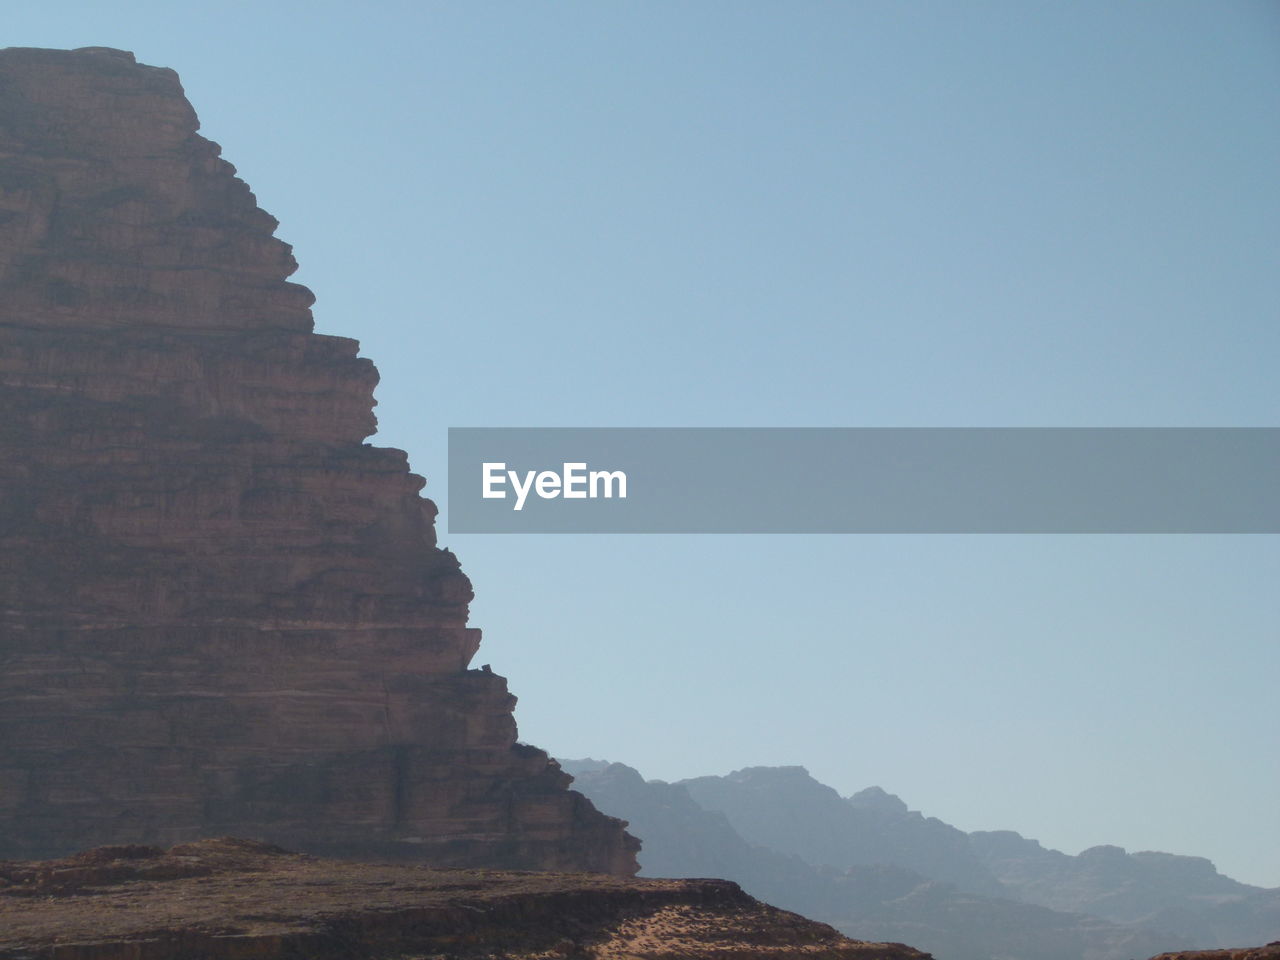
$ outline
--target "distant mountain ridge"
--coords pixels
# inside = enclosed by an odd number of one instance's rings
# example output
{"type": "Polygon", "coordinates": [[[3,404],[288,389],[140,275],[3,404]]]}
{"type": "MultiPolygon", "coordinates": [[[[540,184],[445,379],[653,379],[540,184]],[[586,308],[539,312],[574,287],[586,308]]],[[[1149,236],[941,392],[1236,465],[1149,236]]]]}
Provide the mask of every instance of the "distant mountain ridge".
{"type": "Polygon", "coordinates": [[[1270,889],[1245,884],[1220,874],[1207,858],[1148,851],[1128,853],[1118,846],[1103,845],[1087,849],[1074,857],[1051,849],[1011,831],[975,832],[968,835],[974,852],[1019,900],[1061,910],[1087,913],[1122,923],[1140,923],[1169,930],[1205,948],[1267,942],[1280,936],[1280,888],[1270,889]]]}
{"type": "Polygon", "coordinates": [[[1203,858],[1146,852],[1129,854],[1117,847],[1095,847],[1075,857],[1048,849],[1011,831],[966,833],[911,809],[899,797],[873,786],[845,799],[798,767],[757,767],[673,783],[647,781],[631,767],[599,761],[560,761],[579,789],[604,812],[630,820],[630,832],[642,838],[642,876],[723,876],[737,881],[758,897],[828,922],[851,935],[908,942],[948,960],[1123,960],[1168,951],[1263,943],[1280,938],[1280,891],[1254,887],[1222,876],[1203,858]]]}
{"type": "Polygon", "coordinates": [[[963,891],[996,897],[1008,895],[1001,882],[971,849],[965,833],[941,821],[909,810],[901,799],[874,786],[847,799],[812,778],[803,767],[752,767],[721,777],[702,777],[679,782],[702,808],[723,812],[738,831],[749,841],[797,854],[810,863],[843,869],[857,865],[885,864],[902,867],[935,880],[951,883],[963,891]]]}

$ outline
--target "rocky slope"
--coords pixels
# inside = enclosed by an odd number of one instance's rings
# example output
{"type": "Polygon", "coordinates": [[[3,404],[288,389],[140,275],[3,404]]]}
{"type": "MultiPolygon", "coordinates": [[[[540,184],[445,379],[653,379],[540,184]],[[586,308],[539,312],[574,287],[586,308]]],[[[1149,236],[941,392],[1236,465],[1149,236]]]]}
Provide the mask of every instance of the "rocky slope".
{"type": "Polygon", "coordinates": [[[928,956],[903,945],[851,942],[828,927],[756,902],[733,883],[711,880],[630,880],[602,876],[502,873],[318,860],[243,841],[208,840],[164,850],[139,846],[104,848],[57,862],[0,863],[0,960],[173,960],[198,956],[207,960],[273,960],[288,957],[407,960],[428,955],[619,960],[713,957],[721,960],[927,960],[928,956]]]}
{"type": "Polygon", "coordinates": [[[1280,960],[1280,941],[1275,941],[1259,947],[1196,951],[1188,951],[1164,954],[1151,960],[1280,960]]]}
{"type": "Polygon", "coordinates": [[[512,698],[501,676],[469,668],[481,635],[467,624],[471,586],[453,554],[436,547],[433,506],[400,451],[369,446],[376,371],[353,340],[311,333],[310,291],[286,280],[296,267],[290,249],[215,144],[202,138],[174,71],[141,65],[125,52],[93,47],[80,51],[0,50],[0,718],[0,857],[52,856],[103,843],[173,843],[221,833],[259,837],[313,852],[420,857],[436,863],[631,873],[636,845],[618,821],[599,815],[543,752],[517,744],[512,698]]]}
{"type": "Polygon", "coordinates": [[[968,834],[908,809],[901,800],[874,787],[844,799],[799,768],[751,768],[723,777],[704,777],[672,784],[648,780],[627,766],[589,761],[563,761],[578,787],[606,811],[625,817],[645,844],[640,859],[644,876],[695,876],[710,872],[740,882],[748,892],[865,937],[906,941],[952,960],[988,960],[992,956],[1036,960],[1121,960],[1195,946],[1267,942],[1280,930],[1276,891],[1261,891],[1224,878],[1194,858],[1094,850],[1073,858],[1005,834],[1005,862],[991,859],[990,834],[968,834]],[[1055,887],[1047,867],[1031,890],[1005,882],[1028,854],[1020,845],[1029,843],[1053,864],[1061,883],[1055,887]],[[1088,908],[1100,900],[1112,905],[1113,913],[1088,908]],[[1217,924],[1206,930],[1206,915],[1217,924]]]}

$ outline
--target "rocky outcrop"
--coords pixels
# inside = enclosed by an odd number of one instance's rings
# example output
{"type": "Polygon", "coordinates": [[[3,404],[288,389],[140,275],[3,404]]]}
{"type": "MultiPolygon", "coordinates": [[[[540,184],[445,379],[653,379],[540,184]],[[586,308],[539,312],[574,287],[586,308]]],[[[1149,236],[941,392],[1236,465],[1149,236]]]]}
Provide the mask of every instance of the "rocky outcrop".
{"type": "Polygon", "coordinates": [[[353,340],[311,333],[310,292],[286,279],[296,267],[289,247],[272,236],[276,223],[205,138],[172,70],[138,65],[130,53],[93,47],[81,51],[0,50],[0,717],[0,857],[52,856],[103,843],[171,843],[233,832],[316,852],[420,857],[438,863],[633,873],[636,842],[567,786],[568,778],[542,751],[519,744],[504,678],[469,667],[481,635],[467,624],[471,585],[452,554],[435,546],[434,509],[401,451],[369,446],[376,371],[353,340]]]}
{"type": "Polygon", "coordinates": [[[208,840],[164,850],[142,846],[103,848],[58,862],[0,863],[0,960],[175,960],[197,956],[209,960],[272,960],[296,957],[374,960],[426,956],[617,960],[713,957],[723,960],[926,960],[929,956],[902,945],[847,940],[831,928],[757,902],[732,883],[714,880],[633,880],[598,876],[433,870],[418,866],[323,861],[240,840],[208,840]]]}
{"type": "Polygon", "coordinates": [[[1280,960],[1280,941],[1274,941],[1260,947],[1177,952],[1161,954],[1151,960],[1280,960]]]}

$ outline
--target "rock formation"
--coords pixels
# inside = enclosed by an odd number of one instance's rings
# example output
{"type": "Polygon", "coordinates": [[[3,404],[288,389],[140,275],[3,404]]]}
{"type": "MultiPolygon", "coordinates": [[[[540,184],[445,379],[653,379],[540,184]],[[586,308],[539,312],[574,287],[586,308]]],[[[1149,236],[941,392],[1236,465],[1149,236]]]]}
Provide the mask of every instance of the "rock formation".
{"type": "Polygon", "coordinates": [[[289,246],[272,236],[277,225],[198,128],[174,71],[136,64],[131,53],[92,47],[78,51],[0,50],[0,785],[0,857],[50,856],[109,842],[174,843],[222,833],[256,837],[313,852],[419,857],[433,863],[633,873],[637,843],[567,786],[569,779],[542,751],[516,743],[512,698],[499,675],[469,668],[480,634],[466,625],[472,588],[453,555],[435,544],[434,509],[401,451],[369,446],[376,371],[353,340],[311,333],[310,291],[286,280],[296,267],[289,246]]]}
{"type": "Polygon", "coordinates": [[[1263,946],[1255,947],[1173,952],[1159,955],[1151,960],[1280,960],[1280,941],[1274,941],[1263,946]]]}
{"type": "Polygon", "coordinates": [[[684,960],[701,957],[723,960],[929,960],[929,956],[904,945],[850,941],[826,926],[757,902],[732,883],[719,880],[639,880],[610,877],[429,869],[419,866],[324,861],[236,840],[205,840],[164,851],[138,845],[98,849],[58,862],[0,863],[0,960],[282,960],[286,958],[391,960],[468,956],[514,960],[684,960]]]}

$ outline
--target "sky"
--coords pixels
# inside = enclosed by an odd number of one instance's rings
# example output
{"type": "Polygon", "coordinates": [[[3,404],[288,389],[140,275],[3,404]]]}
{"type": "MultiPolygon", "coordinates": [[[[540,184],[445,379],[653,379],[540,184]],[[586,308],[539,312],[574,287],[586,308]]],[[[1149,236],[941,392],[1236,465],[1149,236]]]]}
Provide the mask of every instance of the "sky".
{"type": "Polygon", "coordinates": [[[355,337],[380,369],[378,444],[403,448],[443,509],[440,541],[458,554],[478,591],[471,620],[485,635],[477,661],[510,678],[522,738],[563,757],[610,758],[666,781],[759,765],[800,764],[845,795],[875,783],[961,829],[1013,829],[1069,854],[1100,843],[1205,856],[1237,880],[1280,887],[1280,590],[1280,547],[1275,536],[452,536],[447,533],[446,432],[450,426],[1280,426],[1280,6],[1272,2],[677,2],[47,3],[8,6],[0,45],[119,47],[178,71],[203,123],[295,247],[320,332],[355,337]]]}

